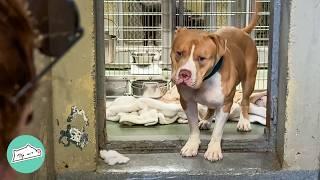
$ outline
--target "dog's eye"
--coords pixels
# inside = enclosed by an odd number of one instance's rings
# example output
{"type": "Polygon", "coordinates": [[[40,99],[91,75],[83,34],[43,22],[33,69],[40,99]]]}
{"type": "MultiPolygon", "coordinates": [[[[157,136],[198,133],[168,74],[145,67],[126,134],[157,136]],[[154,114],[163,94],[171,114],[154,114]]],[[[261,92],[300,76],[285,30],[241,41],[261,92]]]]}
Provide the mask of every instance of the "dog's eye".
{"type": "Polygon", "coordinates": [[[201,56],[197,59],[201,62],[203,61],[206,60],[206,58],[201,56]]]}
{"type": "Polygon", "coordinates": [[[183,53],[181,51],[177,51],[176,54],[176,55],[178,58],[182,57],[183,53]]]}

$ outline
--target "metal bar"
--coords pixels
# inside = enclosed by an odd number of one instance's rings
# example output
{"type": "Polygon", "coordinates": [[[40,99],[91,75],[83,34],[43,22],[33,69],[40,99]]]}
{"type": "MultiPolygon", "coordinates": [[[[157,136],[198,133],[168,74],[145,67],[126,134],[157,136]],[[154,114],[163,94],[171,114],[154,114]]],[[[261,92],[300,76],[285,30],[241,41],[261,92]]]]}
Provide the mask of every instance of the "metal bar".
{"type": "MultiPolygon", "coordinates": [[[[167,79],[165,78],[161,75],[127,75],[125,76],[108,76],[107,75],[106,80],[160,80],[167,79]]],[[[169,79],[168,77],[167,81],[169,79]]]]}
{"type": "Polygon", "coordinates": [[[164,64],[168,64],[169,62],[170,57],[169,56],[170,48],[169,50],[171,40],[170,33],[171,32],[170,13],[168,10],[170,9],[170,2],[166,0],[162,0],[161,8],[162,14],[162,52],[162,61],[164,64]]]}
{"type": "Polygon", "coordinates": [[[237,27],[245,27],[247,24],[246,25],[247,21],[247,17],[249,21],[249,19],[252,12],[250,12],[250,7],[249,9],[248,5],[250,2],[250,0],[242,0],[244,1],[239,1],[240,10],[241,9],[245,9],[243,10],[247,13],[245,14],[241,14],[243,13],[238,14],[239,19],[237,20],[239,21],[238,25],[240,25],[237,27]]]}
{"type": "MultiPolygon", "coordinates": [[[[209,27],[213,27],[212,28],[217,26],[216,18],[213,17],[215,16],[208,15],[208,12],[206,12],[206,15],[209,16],[210,16],[210,22],[209,27]]],[[[213,2],[209,0],[208,1],[210,2],[210,6],[208,7],[210,7],[210,11],[209,12],[215,12],[216,10],[216,4],[213,2]]]]}
{"type": "MultiPolygon", "coordinates": [[[[119,24],[118,22],[119,27],[122,27],[124,23],[124,17],[123,16],[119,17],[118,15],[119,21],[118,20],[119,24]]],[[[119,3],[118,6],[119,12],[122,12],[123,10],[123,3],[119,3]]],[[[124,34],[123,31],[118,32],[119,34],[119,38],[122,39],[124,38],[124,34]]],[[[119,42],[120,44],[119,45],[123,46],[124,44],[124,42],[119,42]]]]}
{"type": "Polygon", "coordinates": [[[96,42],[95,46],[96,50],[96,119],[97,123],[96,124],[97,132],[96,136],[98,141],[97,146],[100,148],[105,148],[106,142],[106,137],[107,133],[105,131],[105,121],[105,89],[104,85],[105,73],[105,61],[104,36],[104,2],[101,0],[96,0],[95,3],[95,15],[96,37],[96,42]]]}
{"type": "MultiPolygon", "coordinates": [[[[160,13],[144,13],[140,12],[134,13],[135,12],[130,13],[132,12],[124,12],[122,13],[107,13],[105,14],[106,16],[111,15],[116,16],[114,15],[121,16],[151,16],[156,15],[160,16],[162,14],[160,13]]],[[[225,12],[221,13],[217,12],[208,12],[204,15],[212,16],[216,16],[225,15],[231,16],[237,14],[245,14],[250,13],[248,14],[253,14],[256,12],[254,11],[245,12],[241,11],[234,11],[232,12],[225,12]]],[[[185,16],[186,15],[203,15],[203,12],[183,12],[185,16]]],[[[270,13],[268,12],[261,12],[258,14],[263,15],[270,15],[270,13]]],[[[178,13],[175,15],[179,15],[179,11],[178,13]]]]}
{"type": "Polygon", "coordinates": [[[277,123],[277,112],[278,106],[277,101],[278,97],[279,81],[279,64],[280,36],[281,14],[281,0],[273,0],[272,7],[272,14],[271,12],[272,23],[270,27],[271,32],[270,35],[269,54],[269,71],[268,76],[269,74],[268,80],[269,78],[268,89],[269,89],[268,94],[268,106],[267,111],[268,109],[267,118],[267,123],[268,127],[271,127],[271,122],[270,122],[272,119],[272,127],[276,128],[275,127],[277,123]]]}
{"type": "Polygon", "coordinates": [[[179,14],[179,19],[178,26],[183,27],[184,25],[183,21],[184,9],[184,0],[179,0],[179,6],[178,4],[179,12],[178,10],[179,14]]]}
{"type": "Polygon", "coordinates": [[[161,15],[161,12],[118,12],[114,13],[114,12],[112,13],[105,13],[105,15],[117,15],[122,16],[120,15],[124,15],[128,16],[126,15],[139,16],[137,15],[142,16],[148,16],[161,15]]]}
{"type": "Polygon", "coordinates": [[[133,1],[123,0],[104,0],[105,3],[128,3],[126,2],[135,3],[156,3],[160,1],[158,0],[137,0],[133,1]]]}
{"type": "MultiPolygon", "coordinates": [[[[137,1],[130,1],[130,3],[141,3],[139,2],[146,3],[157,3],[160,1],[158,0],[148,0],[142,1],[144,0],[141,0],[137,1]]],[[[105,0],[105,3],[123,3],[128,2],[128,0],[105,0]]],[[[231,2],[235,2],[235,0],[216,0],[212,2],[217,3],[222,3],[231,2]]],[[[199,2],[202,3],[208,1],[206,0],[188,0],[188,2],[193,2],[191,3],[197,2],[195,3],[199,2]]],[[[264,1],[269,1],[267,0],[262,0],[259,2],[264,1]]]]}
{"type": "MultiPolygon", "coordinates": [[[[118,39],[118,41],[140,41],[147,40],[150,38],[146,39],[118,39]]],[[[162,39],[152,39],[158,41],[162,41],[162,39]]]]}
{"type": "Polygon", "coordinates": [[[238,13],[233,13],[236,12],[236,5],[235,7],[236,2],[230,2],[229,1],[228,6],[229,11],[234,12],[230,15],[228,17],[229,21],[228,19],[229,25],[234,26],[235,26],[236,22],[235,24],[235,15],[238,13]]]}
{"type": "Polygon", "coordinates": [[[250,13],[249,15],[250,11],[250,0],[246,0],[246,20],[245,25],[247,26],[249,24],[250,18],[250,13]]]}
{"type": "Polygon", "coordinates": [[[177,8],[176,4],[176,0],[172,1],[171,2],[171,10],[170,14],[172,23],[171,24],[171,42],[173,41],[175,30],[178,23],[176,20],[177,8]]]}
{"type": "MultiPolygon", "coordinates": [[[[157,3],[160,1],[158,0],[140,0],[138,1],[130,1],[130,3],[141,3],[139,2],[146,3],[157,3]]],[[[103,2],[108,3],[124,3],[129,1],[127,0],[106,0],[103,2]]],[[[221,3],[236,2],[235,0],[215,0],[212,2],[217,3],[221,3]]],[[[206,0],[188,0],[188,2],[193,3],[204,3],[208,1],[206,0]]],[[[258,2],[268,2],[271,0],[261,0],[258,2]]]]}
{"type": "MultiPolygon", "coordinates": [[[[251,10],[254,10],[255,12],[256,6],[255,8],[255,3],[250,2],[250,6],[249,7],[250,11],[254,12],[251,10]]],[[[251,37],[254,37],[252,38],[256,37],[256,32],[254,29],[251,33],[251,37]]],[[[259,23],[258,21],[257,26],[259,23]]]]}

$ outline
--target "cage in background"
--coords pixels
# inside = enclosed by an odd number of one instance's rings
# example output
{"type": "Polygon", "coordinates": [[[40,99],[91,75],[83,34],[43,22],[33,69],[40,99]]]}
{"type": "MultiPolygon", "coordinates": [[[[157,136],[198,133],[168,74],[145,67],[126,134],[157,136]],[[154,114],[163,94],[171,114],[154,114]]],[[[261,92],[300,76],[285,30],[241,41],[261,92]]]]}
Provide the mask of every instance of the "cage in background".
{"type": "MultiPolygon", "coordinates": [[[[151,82],[164,81],[169,82],[171,74],[170,67],[170,59],[169,55],[171,43],[175,28],[179,26],[213,31],[223,26],[231,25],[239,27],[243,27],[250,22],[251,17],[255,9],[253,0],[179,0],[175,1],[165,0],[105,0],[105,30],[106,66],[107,96],[135,95],[131,85],[141,81],[151,82]]],[[[263,90],[267,88],[267,77],[269,29],[269,8],[270,0],[260,0],[263,6],[260,21],[255,29],[252,33],[252,37],[255,39],[259,55],[258,71],[255,90],[263,90]]]]}
{"type": "MultiPolygon", "coordinates": [[[[106,86],[107,92],[107,96],[116,96],[130,94],[136,91],[132,91],[132,85],[134,81],[143,80],[161,80],[168,81],[170,73],[166,64],[161,61],[161,56],[163,56],[165,51],[166,51],[168,55],[169,47],[164,48],[163,43],[163,38],[168,37],[169,31],[164,32],[162,25],[163,14],[161,2],[157,0],[140,1],[124,0],[106,0],[105,3],[105,36],[106,58],[106,81],[108,81],[109,86],[106,86]],[[115,86],[110,86],[110,84],[115,86]]],[[[167,44],[169,39],[167,38],[167,44]]]]}

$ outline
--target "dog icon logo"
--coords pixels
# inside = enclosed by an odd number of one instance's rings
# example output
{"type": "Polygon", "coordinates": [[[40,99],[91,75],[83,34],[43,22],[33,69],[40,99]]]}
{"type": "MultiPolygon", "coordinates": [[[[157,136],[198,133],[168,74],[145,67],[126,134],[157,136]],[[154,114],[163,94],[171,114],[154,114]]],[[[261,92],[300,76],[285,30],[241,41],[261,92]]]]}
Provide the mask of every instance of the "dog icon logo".
{"type": "Polygon", "coordinates": [[[14,163],[21,162],[41,157],[43,153],[41,149],[42,148],[37,148],[29,144],[24,145],[26,146],[17,149],[13,149],[12,152],[12,159],[11,163],[14,163]]]}
{"type": "MultiPolygon", "coordinates": [[[[32,173],[39,169],[43,164],[46,156],[46,151],[44,146],[42,142],[37,138],[33,136],[29,135],[20,135],[12,140],[9,145],[7,149],[7,160],[11,167],[16,171],[20,173],[27,174],[32,173]]],[[[0,178],[1,180],[1,176],[0,174],[0,178]]]]}

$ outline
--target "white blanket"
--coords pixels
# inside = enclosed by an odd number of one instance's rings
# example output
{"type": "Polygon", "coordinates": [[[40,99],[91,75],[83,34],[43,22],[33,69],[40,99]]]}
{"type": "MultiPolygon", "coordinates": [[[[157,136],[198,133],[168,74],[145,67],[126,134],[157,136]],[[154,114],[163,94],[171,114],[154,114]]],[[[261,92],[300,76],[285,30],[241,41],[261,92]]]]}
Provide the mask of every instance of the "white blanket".
{"type": "MultiPolygon", "coordinates": [[[[266,108],[264,107],[260,107],[255,104],[251,103],[250,102],[249,111],[249,118],[250,122],[257,123],[264,125],[266,125],[266,108]]],[[[233,105],[230,111],[229,118],[229,120],[234,121],[239,121],[240,119],[240,109],[241,109],[239,104],[237,103],[233,103],[233,105]]]]}
{"type": "MultiPolygon", "coordinates": [[[[166,103],[159,100],[154,99],[150,98],[137,98],[130,96],[125,96],[115,99],[111,104],[107,104],[106,115],[106,120],[118,122],[121,124],[132,125],[142,125],[147,126],[159,124],[170,124],[175,122],[182,123],[188,123],[187,118],[180,104],[172,103],[166,103]]],[[[249,118],[251,122],[256,122],[266,126],[266,107],[260,107],[256,105],[251,103],[249,110],[249,118]]],[[[239,121],[240,117],[240,106],[238,103],[234,103],[229,116],[229,120],[234,121],[239,121]]],[[[198,107],[199,111],[199,114],[205,114],[208,108],[200,104],[198,107]]]]}
{"type": "Polygon", "coordinates": [[[187,123],[187,119],[185,114],[180,104],[169,103],[165,103],[161,101],[150,98],[137,98],[130,96],[124,96],[116,99],[109,105],[107,105],[106,114],[106,119],[110,121],[115,121],[121,123],[121,124],[132,125],[138,124],[148,126],[158,124],[169,124],[173,123],[177,121],[180,123],[187,123]]]}

